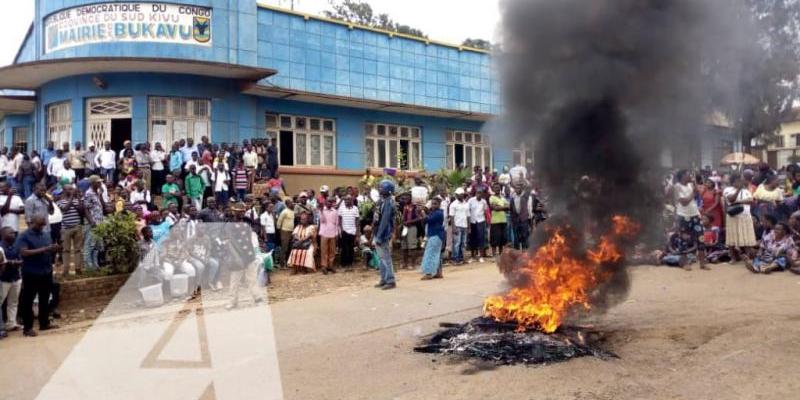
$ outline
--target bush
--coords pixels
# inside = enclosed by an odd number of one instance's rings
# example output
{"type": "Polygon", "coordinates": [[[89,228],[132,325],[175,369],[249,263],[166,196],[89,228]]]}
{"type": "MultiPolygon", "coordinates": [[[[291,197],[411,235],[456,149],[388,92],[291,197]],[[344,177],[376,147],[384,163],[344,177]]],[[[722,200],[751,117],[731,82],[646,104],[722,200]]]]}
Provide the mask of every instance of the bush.
{"type": "Polygon", "coordinates": [[[106,261],[111,269],[116,272],[129,272],[133,271],[138,263],[139,257],[139,252],[137,240],[136,220],[134,215],[129,213],[121,213],[107,217],[93,229],[92,233],[102,240],[106,256],[106,261]]]}

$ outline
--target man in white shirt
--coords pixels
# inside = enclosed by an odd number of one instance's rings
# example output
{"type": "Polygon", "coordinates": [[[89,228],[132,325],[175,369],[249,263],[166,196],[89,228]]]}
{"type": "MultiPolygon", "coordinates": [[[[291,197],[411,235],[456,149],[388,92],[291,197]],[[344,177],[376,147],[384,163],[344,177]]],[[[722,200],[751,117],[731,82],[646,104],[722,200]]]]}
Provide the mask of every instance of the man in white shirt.
{"type": "Polygon", "coordinates": [[[100,172],[105,181],[111,183],[113,182],[114,174],[116,167],[116,154],[110,147],[110,142],[106,141],[103,149],[99,151],[95,158],[95,164],[100,168],[100,172]]]}
{"type": "Polygon", "coordinates": [[[527,174],[527,169],[523,166],[518,164],[511,168],[509,172],[510,178],[511,176],[511,181],[513,185],[524,184],[526,180],[527,174]]]}
{"type": "Polygon", "coordinates": [[[421,205],[425,204],[429,197],[429,190],[423,183],[420,177],[414,177],[415,186],[411,187],[411,194],[412,200],[414,204],[421,205]]]}
{"type": "Polygon", "coordinates": [[[74,184],[76,181],[77,174],[75,170],[71,166],[71,162],[68,160],[64,160],[63,166],[61,170],[58,175],[58,181],[60,182],[64,181],[69,184],[74,184]]]}
{"type": "Polygon", "coordinates": [[[0,215],[3,217],[0,223],[0,227],[9,227],[15,232],[19,232],[19,219],[20,215],[24,214],[24,203],[20,196],[16,195],[16,190],[12,188],[6,183],[0,183],[0,215]]]}
{"type": "Polygon", "coordinates": [[[230,176],[224,167],[226,165],[220,162],[212,175],[212,180],[214,183],[214,192],[217,203],[224,208],[227,208],[229,197],[229,188],[230,176]]]}
{"type": "Polygon", "coordinates": [[[199,153],[198,149],[194,142],[193,138],[187,138],[185,145],[179,149],[181,152],[184,160],[192,160],[192,153],[199,153]]]}
{"type": "Polygon", "coordinates": [[[486,209],[488,208],[487,199],[487,192],[483,190],[478,190],[475,196],[469,199],[468,203],[470,228],[470,246],[472,261],[479,254],[478,262],[484,262],[484,257],[486,257],[486,209]]]}
{"type": "Polygon", "coordinates": [[[8,169],[8,164],[10,163],[9,159],[7,155],[7,148],[3,147],[0,151],[0,179],[4,179],[7,175],[8,169]]]}
{"type": "Polygon", "coordinates": [[[242,157],[244,166],[248,171],[257,169],[258,163],[258,155],[252,145],[248,145],[245,150],[242,157]]]}
{"type": "Polygon", "coordinates": [[[199,169],[200,164],[199,155],[197,152],[193,152],[195,153],[192,153],[190,158],[184,164],[184,170],[188,172],[189,171],[190,171],[191,166],[195,166],[196,169],[199,169]]]}
{"type": "Polygon", "coordinates": [[[12,148],[9,157],[9,161],[6,167],[7,178],[10,186],[16,188],[22,183],[17,180],[17,176],[19,169],[19,167],[23,160],[24,156],[22,153],[12,148]]]}
{"type": "Polygon", "coordinates": [[[352,265],[354,260],[354,250],[360,216],[358,208],[354,204],[352,196],[346,195],[338,209],[338,213],[340,221],[342,245],[341,252],[341,263],[342,267],[348,267],[352,265]]]}
{"type": "Polygon", "coordinates": [[[457,188],[455,192],[456,199],[449,205],[449,214],[452,226],[452,252],[451,258],[454,263],[464,264],[464,253],[467,241],[469,210],[469,206],[464,199],[465,192],[463,188],[457,188]]]}
{"type": "Polygon", "coordinates": [[[65,162],[67,161],[61,149],[58,149],[53,157],[49,161],[47,167],[47,172],[49,184],[54,184],[60,175],[61,172],[64,168],[65,162]]]}

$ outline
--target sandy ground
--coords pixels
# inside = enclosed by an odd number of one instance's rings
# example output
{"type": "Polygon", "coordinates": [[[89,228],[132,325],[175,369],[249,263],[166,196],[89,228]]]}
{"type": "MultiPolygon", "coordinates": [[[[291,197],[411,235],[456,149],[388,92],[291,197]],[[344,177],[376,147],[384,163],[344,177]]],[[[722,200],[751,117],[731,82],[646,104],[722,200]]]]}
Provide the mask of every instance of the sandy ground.
{"type": "MultiPolygon", "coordinates": [[[[661,267],[632,267],[633,287],[627,301],[592,322],[607,335],[607,347],[621,357],[607,362],[589,357],[539,367],[485,365],[453,361],[443,357],[412,353],[411,349],[423,335],[436,330],[438,322],[462,322],[478,315],[482,297],[499,289],[502,279],[491,264],[458,270],[448,269],[444,281],[420,282],[415,274],[403,273],[397,290],[385,292],[365,287],[371,280],[367,274],[361,283],[353,283],[338,289],[324,285],[328,293],[301,299],[280,301],[270,305],[277,345],[283,394],[286,399],[736,399],[800,399],[800,387],[796,372],[800,357],[800,276],[780,272],[769,276],[754,276],[740,266],[719,265],[712,271],[686,271],[661,267]]],[[[85,333],[83,329],[66,329],[26,341],[18,335],[0,342],[0,398],[33,399],[85,333]]],[[[291,277],[291,284],[303,285],[323,276],[291,277]]]]}

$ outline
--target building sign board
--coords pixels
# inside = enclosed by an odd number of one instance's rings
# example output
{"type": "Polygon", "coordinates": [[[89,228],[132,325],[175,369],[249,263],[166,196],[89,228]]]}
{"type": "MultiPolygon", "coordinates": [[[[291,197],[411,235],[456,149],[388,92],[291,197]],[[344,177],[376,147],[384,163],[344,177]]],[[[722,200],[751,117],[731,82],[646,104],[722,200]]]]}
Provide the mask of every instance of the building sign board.
{"type": "Polygon", "coordinates": [[[186,44],[205,46],[212,46],[212,9],[207,7],[159,3],[125,2],[87,5],[61,10],[47,16],[44,20],[44,53],[55,51],[85,44],[117,42],[148,42],[186,44]]]}

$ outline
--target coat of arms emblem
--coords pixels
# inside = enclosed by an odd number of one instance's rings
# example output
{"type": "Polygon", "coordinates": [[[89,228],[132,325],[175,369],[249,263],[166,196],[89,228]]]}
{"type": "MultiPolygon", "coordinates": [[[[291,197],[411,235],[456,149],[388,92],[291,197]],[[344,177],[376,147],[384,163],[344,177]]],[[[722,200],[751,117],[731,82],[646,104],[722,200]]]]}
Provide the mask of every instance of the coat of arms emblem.
{"type": "Polygon", "coordinates": [[[200,43],[206,43],[210,41],[211,37],[211,32],[210,19],[206,17],[199,17],[195,16],[193,19],[193,36],[196,41],[200,43]]]}

